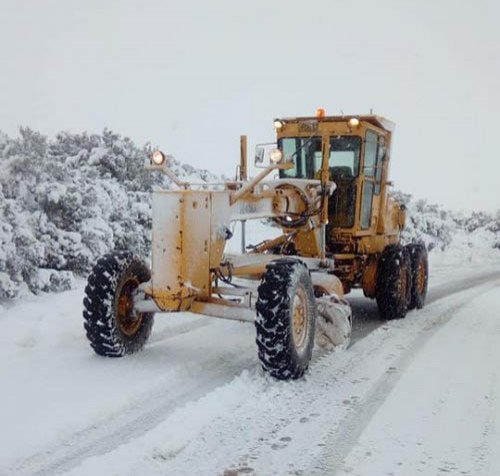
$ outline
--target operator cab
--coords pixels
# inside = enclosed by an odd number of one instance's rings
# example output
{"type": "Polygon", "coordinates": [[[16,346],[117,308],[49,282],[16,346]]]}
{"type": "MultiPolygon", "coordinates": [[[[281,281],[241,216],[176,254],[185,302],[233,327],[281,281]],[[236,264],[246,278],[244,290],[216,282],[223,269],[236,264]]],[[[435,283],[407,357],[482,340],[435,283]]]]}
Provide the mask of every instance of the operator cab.
{"type": "Polygon", "coordinates": [[[367,230],[372,227],[373,206],[380,203],[381,186],[386,168],[385,163],[388,158],[388,149],[394,124],[379,116],[358,116],[354,117],[336,116],[321,116],[311,117],[279,119],[275,121],[278,148],[282,151],[284,161],[290,161],[294,164],[293,168],[279,171],[281,179],[320,179],[323,162],[328,167],[328,178],[336,184],[336,188],[329,202],[329,215],[330,227],[367,230]],[[356,219],[357,197],[361,197],[357,221],[356,219]],[[325,154],[327,160],[322,162],[325,154]]]}

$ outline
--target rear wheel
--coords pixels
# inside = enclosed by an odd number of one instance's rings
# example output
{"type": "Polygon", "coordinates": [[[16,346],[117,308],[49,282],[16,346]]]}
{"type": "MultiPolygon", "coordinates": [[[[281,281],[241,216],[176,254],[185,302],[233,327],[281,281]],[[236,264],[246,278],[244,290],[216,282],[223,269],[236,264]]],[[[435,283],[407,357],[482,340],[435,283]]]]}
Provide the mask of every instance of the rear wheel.
{"type": "Polygon", "coordinates": [[[376,299],[381,317],[386,320],[405,318],[411,298],[412,281],[410,256],[407,249],[397,245],[390,245],[385,248],[379,260],[377,271],[376,288],[376,299]]]}
{"type": "Polygon", "coordinates": [[[424,305],[427,292],[428,282],[428,256],[424,245],[416,244],[411,244],[406,247],[410,256],[411,262],[412,286],[411,293],[411,297],[409,305],[409,309],[415,309],[413,308],[421,309],[424,305]]]}
{"type": "Polygon", "coordinates": [[[144,346],[150,335],[153,323],[153,313],[141,313],[134,310],[134,296],[140,284],[150,279],[150,272],[146,265],[137,257],[130,252],[121,251],[108,254],[99,259],[89,276],[85,292],[83,317],[86,334],[94,351],[99,355],[111,357],[119,357],[139,351],[144,346]]]}
{"type": "Polygon", "coordinates": [[[301,261],[289,258],[272,261],[267,267],[258,290],[256,326],[258,353],[263,369],[268,372],[274,377],[283,380],[300,378],[307,369],[311,358],[315,333],[316,311],[314,293],[311,279],[307,267],[301,261]]]}

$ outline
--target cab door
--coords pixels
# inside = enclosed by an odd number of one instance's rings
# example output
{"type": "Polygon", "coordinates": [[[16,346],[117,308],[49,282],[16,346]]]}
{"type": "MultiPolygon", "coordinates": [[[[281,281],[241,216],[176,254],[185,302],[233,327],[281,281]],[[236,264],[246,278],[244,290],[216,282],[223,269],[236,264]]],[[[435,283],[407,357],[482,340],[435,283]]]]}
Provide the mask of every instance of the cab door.
{"type": "Polygon", "coordinates": [[[372,212],[374,199],[374,195],[378,195],[380,192],[381,170],[382,172],[381,154],[384,137],[380,137],[377,133],[371,130],[366,130],[364,149],[363,172],[363,181],[360,212],[360,226],[362,230],[367,230],[371,228],[373,216],[372,212]]]}

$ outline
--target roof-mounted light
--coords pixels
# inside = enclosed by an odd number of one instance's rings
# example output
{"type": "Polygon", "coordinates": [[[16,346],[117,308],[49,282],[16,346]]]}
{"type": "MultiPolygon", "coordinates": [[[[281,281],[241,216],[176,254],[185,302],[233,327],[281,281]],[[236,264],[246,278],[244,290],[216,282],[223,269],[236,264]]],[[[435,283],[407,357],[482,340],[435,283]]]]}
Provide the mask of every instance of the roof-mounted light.
{"type": "Polygon", "coordinates": [[[283,126],[283,122],[278,120],[275,120],[273,124],[275,130],[280,130],[283,126]]]}
{"type": "Polygon", "coordinates": [[[316,117],[318,118],[322,118],[326,117],[326,110],[323,108],[317,108],[316,113],[316,117]]]}
{"type": "Polygon", "coordinates": [[[358,127],[360,122],[358,118],[352,117],[354,118],[349,119],[348,123],[351,128],[358,127]]]}

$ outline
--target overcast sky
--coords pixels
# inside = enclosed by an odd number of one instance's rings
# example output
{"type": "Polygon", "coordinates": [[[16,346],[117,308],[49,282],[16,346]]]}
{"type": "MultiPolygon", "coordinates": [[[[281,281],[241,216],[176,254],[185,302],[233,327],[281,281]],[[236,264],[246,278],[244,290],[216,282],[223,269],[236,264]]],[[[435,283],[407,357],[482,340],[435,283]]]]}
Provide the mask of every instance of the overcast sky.
{"type": "Polygon", "coordinates": [[[140,142],[148,141],[188,163],[232,175],[239,156],[239,134],[248,133],[251,143],[273,140],[272,119],[276,116],[311,115],[319,105],[330,114],[376,112],[397,122],[391,175],[398,189],[456,208],[496,210],[500,208],[499,112],[500,108],[500,4],[499,0],[341,1],[178,1],[144,0],[140,1],[0,0],[0,130],[15,135],[20,125],[27,125],[51,135],[60,130],[99,132],[107,126],[140,142]]]}

